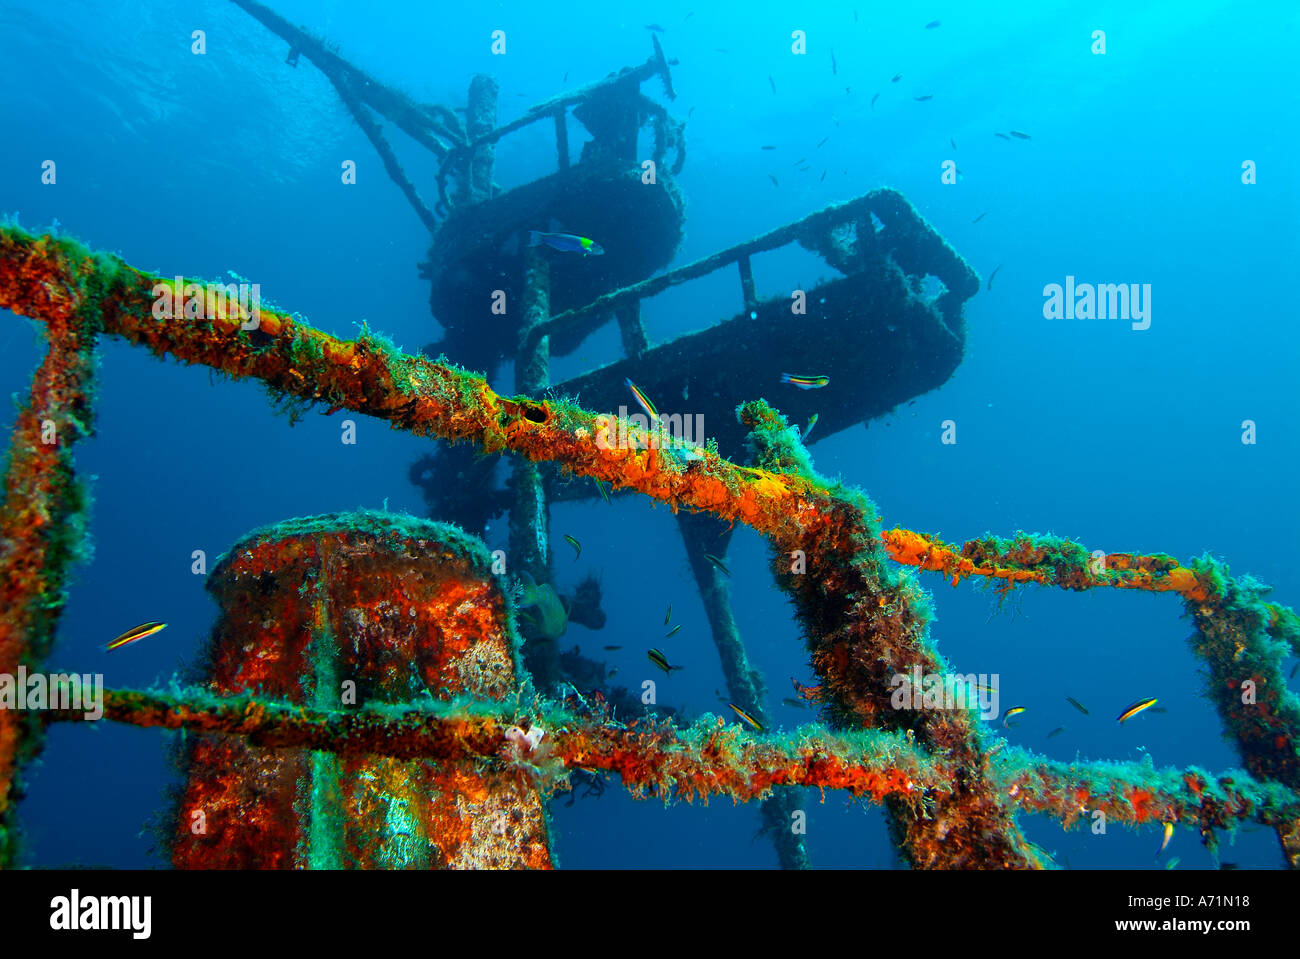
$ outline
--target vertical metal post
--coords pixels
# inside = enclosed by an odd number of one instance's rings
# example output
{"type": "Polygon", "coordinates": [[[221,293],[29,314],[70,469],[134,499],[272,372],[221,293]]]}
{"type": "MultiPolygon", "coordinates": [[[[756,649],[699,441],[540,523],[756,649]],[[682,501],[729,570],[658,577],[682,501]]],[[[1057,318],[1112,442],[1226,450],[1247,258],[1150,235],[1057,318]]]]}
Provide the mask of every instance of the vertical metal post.
{"type": "Polygon", "coordinates": [[[754,280],[750,258],[742,255],[737,261],[740,273],[745,312],[754,312],[757,308],[757,303],[754,280]]]}
{"type": "MultiPolygon", "coordinates": [[[[551,579],[549,540],[549,508],[542,471],[539,465],[521,457],[513,463],[513,501],[509,524],[509,550],[513,569],[528,573],[537,584],[548,584],[551,579]]],[[[526,247],[523,319],[520,327],[515,376],[517,392],[536,397],[549,387],[549,336],[538,337],[530,343],[530,335],[533,329],[549,320],[550,279],[548,262],[538,248],[526,247]]],[[[551,690],[560,679],[558,644],[557,640],[528,635],[525,631],[524,660],[540,690],[551,690]]]]}
{"type": "Polygon", "coordinates": [[[626,356],[630,358],[639,358],[648,348],[648,340],[640,316],[640,303],[638,301],[620,308],[615,311],[621,335],[623,348],[626,356]]]}
{"type": "MultiPolygon", "coordinates": [[[[477,74],[471,81],[467,100],[466,133],[471,141],[492,131],[496,126],[499,89],[497,81],[489,75],[477,74]]],[[[461,172],[457,197],[457,202],[479,202],[491,198],[495,145],[485,144],[474,149],[461,172]]]]}
{"type": "Polygon", "coordinates": [[[555,110],[555,122],[557,149],[558,166],[561,170],[569,168],[570,159],[567,135],[566,108],[562,105],[555,110]]]}
{"type": "MultiPolygon", "coordinates": [[[[760,674],[750,664],[731,608],[729,587],[723,574],[704,557],[705,552],[724,553],[732,535],[728,524],[711,516],[682,512],[677,513],[677,521],[715,643],[731,700],[766,727],[768,720],[764,704],[765,690],[760,674]]],[[[761,810],[763,829],[774,843],[782,869],[810,869],[810,859],[801,838],[790,831],[791,815],[800,805],[799,790],[781,787],[763,801],[761,810]]]]}

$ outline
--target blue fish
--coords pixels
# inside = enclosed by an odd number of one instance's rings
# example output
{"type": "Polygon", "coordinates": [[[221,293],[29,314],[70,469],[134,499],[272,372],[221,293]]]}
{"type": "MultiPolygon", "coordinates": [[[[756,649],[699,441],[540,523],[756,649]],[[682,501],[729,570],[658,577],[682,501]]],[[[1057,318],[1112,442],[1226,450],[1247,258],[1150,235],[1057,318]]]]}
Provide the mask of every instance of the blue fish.
{"type": "Polygon", "coordinates": [[[529,246],[546,245],[554,249],[565,252],[579,252],[585,255],[601,255],[606,251],[591,239],[569,234],[529,231],[529,246]]]}

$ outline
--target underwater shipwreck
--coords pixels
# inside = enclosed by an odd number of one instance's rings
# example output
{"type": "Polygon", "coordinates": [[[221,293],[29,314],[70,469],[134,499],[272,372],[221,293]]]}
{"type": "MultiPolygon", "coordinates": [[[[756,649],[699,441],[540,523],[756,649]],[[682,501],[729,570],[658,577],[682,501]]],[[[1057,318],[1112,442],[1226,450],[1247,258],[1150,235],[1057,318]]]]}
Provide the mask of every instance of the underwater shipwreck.
{"type": "MultiPolygon", "coordinates": [[[[48,346],[10,440],[0,518],[0,673],[41,670],[53,647],[90,497],[74,466],[75,442],[94,433],[96,343],[107,335],[232,377],[257,379],[289,403],[387,420],[392,428],[447,441],[409,468],[427,503],[427,517],[368,511],[289,518],[233,542],[206,580],[220,610],[196,681],[164,690],[105,690],[105,719],[187,732],[170,854],[176,868],[552,868],[548,798],[611,775],[635,797],[753,802],[784,869],[815,866],[790,822],[804,787],[843,791],[884,807],[898,857],[915,868],[1054,868],[1051,858],[1020,833],[1017,814],[1039,813],[1081,829],[1100,811],[1111,824],[1174,823],[1214,849],[1219,833],[1250,821],[1274,829],[1287,864],[1300,867],[1300,700],[1286,688],[1282,659],[1300,651],[1300,619],[1256,581],[1209,557],[1182,561],[1161,553],[1098,553],[1070,539],[1014,532],[955,544],[884,521],[865,494],[818,476],[809,446],[944,384],[963,360],[966,303],[980,288],[979,276],[898,191],[877,189],[668,271],[684,231],[687,204],[674,180],[686,161],[686,125],[671,114],[673,64],[654,35],[649,59],[497,124],[497,82],[475,76],[462,109],[413,102],[257,2],[235,1],[289,47],[286,70],[307,62],[326,75],[431,237],[422,272],[444,338],[420,355],[400,352],[378,333],[335,339],[282,308],[249,309],[201,281],[153,275],[63,236],[0,225],[0,307],[41,322],[48,346]],[[1014,588],[1133,589],[1165,593],[1190,616],[1208,693],[1243,766],[1223,773],[1114,762],[1058,762],[1005,743],[970,709],[894,709],[891,676],[953,673],[930,634],[931,598],[908,567],[1014,588]],[[599,629],[599,588],[561,596],[553,587],[549,508],[552,502],[645,496],[671,506],[717,647],[729,700],[751,723],[707,714],[691,723],[607,679],[601,662],[562,649],[547,610],[599,629]],[[818,685],[799,689],[821,718],[790,733],[769,733],[767,686],[749,662],[721,565],[734,524],[748,524],[770,542],[772,578],[794,605],[818,685]],[[735,271],[735,309],[696,332],[652,344],[641,322],[641,301],[719,271],[735,271]],[[716,432],[685,447],[667,442],[654,414],[609,442],[610,411],[630,402],[628,380],[648,397],[684,395],[716,432]],[[792,243],[818,255],[840,275],[795,297],[758,298],[751,259],[792,243]],[[537,122],[555,129],[555,171],[507,191],[493,183],[494,148],[501,139],[537,122]],[[611,322],[618,326],[623,357],[563,382],[551,382],[550,363],[611,322]],[[835,407],[795,390],[779,411],[759,397],[792,368],[863,383],[835,407]],[[402,168],[376,116],[434,155],[438,196],[426,201],[402,168]],[[518,240],[554,222],[605,245],[601,263],[518,240]],[[502,558],[471,532],[506,513],[510,546],[502,558]],[[487,383],[507,361],[515,368],[515,395],[498,394],[487,383]],[[158,289],[196,308],[157,318],[158,289]],[[509,455],[509,482],[495,483],[498,454],[509,455]],[[580,126],[589,138],[573,156],[569,133],[580,126]],[[749,348],[742,362],[723,362],[741,341],[749,348]]],[[[81,709],[0,710],[0,867],[18,864],[25,770],[41,752],[48,723],[84,721],[81,709]]]]}

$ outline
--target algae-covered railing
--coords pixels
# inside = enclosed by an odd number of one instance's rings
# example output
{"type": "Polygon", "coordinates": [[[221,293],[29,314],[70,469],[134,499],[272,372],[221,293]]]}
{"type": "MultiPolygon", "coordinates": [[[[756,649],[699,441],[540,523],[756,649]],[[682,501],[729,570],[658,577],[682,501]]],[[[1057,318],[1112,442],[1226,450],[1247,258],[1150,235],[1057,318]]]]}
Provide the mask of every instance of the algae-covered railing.
{"type": "MultiPolygon", "coordinates": [[[[291,397],[387,419],[394,427],[543,461],[683,508],[750,525],[770,540],[778,583],[793,597],[820,684],[817,694],[833,730],[809,725],[788,736],[748,734],[709,716],[682,730],[652,719],[623,725],[598,709],[574,711],[536,699],[504,712],[500,703],[460,701],[407,711],[315,710],[256,697],[215,697],[203,690],[107,693],[106,716],[126,723],[224,732],[259,744],[478,763],[525,763],[544,787],[555,788],[573,768],[616,770],[630,788],[669,798],[722,795],[751,800],[782,784],[842,788],[885,804],[900,853],[918,867],[1041,867],[1049,862],[1015,825],[1016,811],[1043,812],[1069,826],[1100,813],[1121,824],[1167,822],[1194,830],[1213,848],[1216,830],[1247,819],[1276,828],[1291,866],[1300,865],[1300,785],[1296,757],[1300,701],[1284,687],[1280,667],[1285,646],[1297,649],[1296,617],[1289,608],[1263,602],[1264,588],[1206,558],[1183,565],[1164,555],[1092,554],[1078,544],[1046,537],[987,538],[956,548],[902,529],[884,531],[868,499],[817,477],[794,429],[761,400],[737,411],[750,431],[757,467],[739,467],[710,452],[686,463],[639,442],[622,449],[598,442],[598,416],[566,401],[499,396],[475,373],[398,352],[373,335],[341,341],[277,311],[263,310],[257,322],[221,298],[207,300],[203,319],[156,319],[154,289],[173,284],[74,242],[0,227],[0,306],[44,321],[50,346],[17,423],[6,471],[0,547],[0,673],[39,668],[51,645],[84,505],[67,444],[89,431],[94,343],[101,332],[241,378],[252,377],[291,397]],[[952,675],[928,634],[929,596],[895,561],[928,569],[1075,589],[1107,586],[1179,593],[1197,625],[1193,646],[1211,671],[1211,693],[1248,769],[1217,774],[1140,765],[1058,763],[992,739],[972,709],[900,710],[891,707],[891,676],[912,672],[952,675]],[[537,725],[551,734],[522,748],[517,728],[537,725]]],[[[21,794],[23,765],[40,750],[42,720],[75,718],[70,714],[0,711],[0,864],[14,864],[15,799],[21,794]]]]}
{"type": "MultiPolygon", "coordinates": [[[[925,230],[909,204],[893,189],[877,189],[847,202],[835,204],[766,233],[660,275],[604,295],[583,306],[560,313],[529,331],[529,342],[566,330],[595,315],[616,313],[673,287],[734,264],[738,267],[745,310],[754,310],[758,305],[751,262],[753,256],[797,241],[824,254],[832,265],[850,273],[853,268],[847,238],[836,237],[837,231],[855,229],[861,234],[874,233],[873,216],[890,230],[890,235],[916,236],[925,230]]],[[[962,304],[979,289],[979,279],[969,266],[935,235],[916,255],[926,257],[928,270],[944,282],[947,291],[939,302],[944,318],[953,327],[962,304]]]]}

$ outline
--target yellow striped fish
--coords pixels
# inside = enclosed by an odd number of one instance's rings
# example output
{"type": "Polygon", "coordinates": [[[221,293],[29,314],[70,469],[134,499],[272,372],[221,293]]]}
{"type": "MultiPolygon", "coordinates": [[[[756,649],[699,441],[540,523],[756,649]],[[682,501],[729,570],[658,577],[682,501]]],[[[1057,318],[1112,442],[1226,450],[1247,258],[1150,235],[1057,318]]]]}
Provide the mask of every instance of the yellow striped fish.
{"type": "Polygon", "coordinates": [[[582,549],[580,542],[573,536],[566,534],[563,537],[566,542],[575,550],[575,561],[580,557],[582,549]]]}
{"type": "Polygon", "coordinates": [[[1117,721],[1122,723],[1136,715],[1155,705],[1159,700],[1154,697],[1150,697],[1134,702],[1129,706],[1118,716],[1117,721]]]}
{"type": "Polygon", "coordinates": [[[1006,728],[1011,728],[1007,726],[1007,720],[1026,711],[1027,707],[1018,706],[1007,709],[1002,718],[1002,725],[1006,728]]]}
{"type": "Polygon", "coordinates": [[[655,648],[648,650],[648,658],[654,665],[664,671],[666,675],[670,675],[671,671],[683,669],[685,667],[671,665],[663,652],[655,648]]]}
{"type": "Polygon", "coordinates": [[[167,623],[157,622],[147,622],[139,625],[121,634],[107,645],[106,650],[110,651],[119,648],[132,644],[166,628],[167,623]]]}
{"type": "Polygon", "coordinates": [[[659,416],[656,408],[649,398],[629,378],[625,378],[625,384],[631,390],[641,407],[649,418],[651,425],[657,423],[659,416]]]}
{"type": "Polygon", "coordinates": [[[825,375],[806,376],[781,373],[781,383],[792,385],[804,390],[821,388],[829,385],[829,377],[825,375]]]}
{"type": "Polygon", "coordinates": [[[760,733],[764,731],[762,725],[746,712],[733,703],[728,702],[728,706],[747,724],[760,733]]]}
{"type": "Polygon", "coordinates": [[[1163,836],[1161,844],[1156,854],[1157,858],[1163,853],[1168,846],[1174,834],[1174,822],[1165,822],[1163,825],[1163,836]]]}

